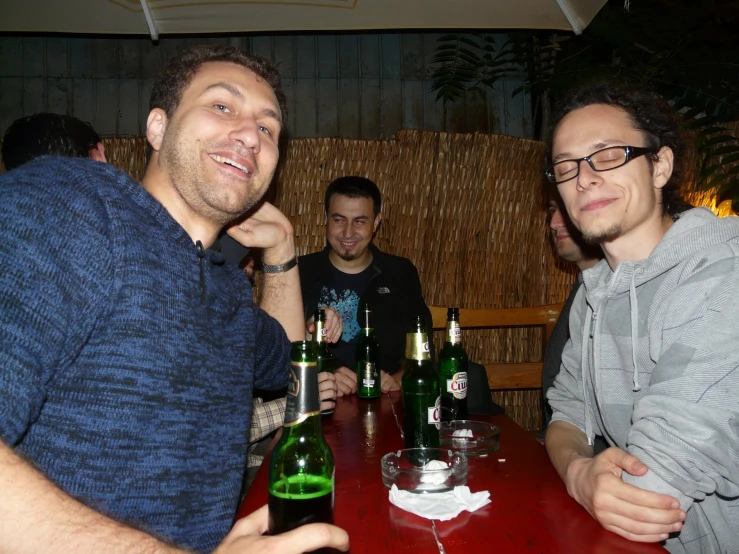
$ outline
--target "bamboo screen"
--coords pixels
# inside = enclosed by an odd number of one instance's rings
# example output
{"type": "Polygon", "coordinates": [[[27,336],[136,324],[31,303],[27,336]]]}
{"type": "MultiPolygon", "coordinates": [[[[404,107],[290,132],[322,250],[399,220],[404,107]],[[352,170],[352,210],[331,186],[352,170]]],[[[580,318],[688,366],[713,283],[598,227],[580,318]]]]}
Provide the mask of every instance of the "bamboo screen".
{"type": "MultiPolygon", "coordinates": [[[[294,224],[301,255],[321,249],[325,245],[323,195],[329,182],[342,175],[361,175],[376,181],[383,195],[383,220],[375,241],[382,250],[409,258],[418,268],[427,304],[470,308],[525,307],[564,301],[574,278],[573,270],[558,263],[548,239],[540,179],[544,147],[543,143],[503,136],[401,131],[390,141],[365,141],[342,139],[304,139],[288,141],[275,183],[274,200],[294,224]]],[[[471,359],[483,363],[498,361],[541,361],[541,331],[537,329],[465,330],[464,341],[471,359]]],[[[527,429],[540,428],[540,390],[494,392],[494,399],[505,406],[512,418],[527,429]]],[[[440,348],[441,332],[435,339],[440,348]]]]}
{"type": "MultiPolygon", "coordinates": [[[[506,308],[534,306],[564,301],[574,279],[574,268],[557,260],[548,238],[541,177],[544,143],[498,135],[440,133],[404,130],[387,142],[328,138],[287,140],[282,149],[282,158],[268,197],[289,217],[295,228],[299,254],[317,251],[325,245],[323,195],[327,184],[343,175],[361,175],[376,181],[383,195],[383,222],[374,241],[382,250],[409,258],[418,268],[427,304],[468,308],[506,308]]],[[[480,363],[541,361],[541,333],[540,329],[465,330],[464,341],[471,359],[480,363]]],[[[506,407],[509,415],[527,430],[539,429],[541,417],[540,391],[494,391],[493,398],[506,407]]],[[[144,175],[146,142],[143,138],[104,138],[108,161],[139,179],[144,175]]],[[[711,205],[713,198],[688,188],[691,200],[698,204],[711,205]]],[[[440,348],[441,333],[434,338],[440,348]]]]}

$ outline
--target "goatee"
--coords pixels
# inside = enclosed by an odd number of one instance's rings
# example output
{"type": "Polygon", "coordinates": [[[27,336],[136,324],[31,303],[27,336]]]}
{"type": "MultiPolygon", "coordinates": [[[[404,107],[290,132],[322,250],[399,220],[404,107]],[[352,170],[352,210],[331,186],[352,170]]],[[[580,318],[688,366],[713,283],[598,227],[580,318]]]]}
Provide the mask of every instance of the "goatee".
{"type": "Polygon", "coordinates": [[[584,242],[589,245],[598,245],[613,241],[622,235],[622,229],[620,225],[615,222],[612,226],[604,230],[599,231],[583,229],[582,232],[582,237],[584,242]]]}

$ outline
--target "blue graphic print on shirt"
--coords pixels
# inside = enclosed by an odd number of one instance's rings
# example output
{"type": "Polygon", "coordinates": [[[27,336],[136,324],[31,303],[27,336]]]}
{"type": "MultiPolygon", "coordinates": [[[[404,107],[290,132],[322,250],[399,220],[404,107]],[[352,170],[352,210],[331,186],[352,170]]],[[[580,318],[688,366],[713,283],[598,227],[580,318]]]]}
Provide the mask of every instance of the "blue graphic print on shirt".
{"type": "Polygon", "coordinates": [[[343,330],[341,340],[331,346],[338,367],[342,365],[356,371],[355,352],[361,329],[357,317],[360,302],[363,294],[374,273],[371,265],[358,274],[351,274],[345,273],[335,268],[330,277],[323,286],[319,296],[319,306],[327,305],[337,310],[343,321],[343,330]]]}
{"type": "Polygon", "coordinates": [[[343,330],[341,340],[348,343],[352,342],[354,338],[358,335],[361,329],[357,321],[357,315],[360,297],[355,290],[347,289],[337,292],[335,289],[324,286],[321,291],[319,299],[319,306],[327,305],[333,307],[340,315],[343,321],[343,330]]]}

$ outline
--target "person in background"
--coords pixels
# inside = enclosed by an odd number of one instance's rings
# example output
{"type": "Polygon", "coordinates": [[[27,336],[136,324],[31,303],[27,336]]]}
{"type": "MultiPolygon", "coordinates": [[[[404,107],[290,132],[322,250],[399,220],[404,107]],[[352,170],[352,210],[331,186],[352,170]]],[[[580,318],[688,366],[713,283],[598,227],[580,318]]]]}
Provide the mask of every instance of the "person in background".
{"type": "MultiPolygon", "coordinates": [[[[544,357],[542,376],[542,389],[544,404],[544,425],[538,436],[539,441],[543,443],[547,427],[551,419],[552,410],[546,399],[547,392],[552,386],[561,366],[562,352],[566,343],[570,339],[569,328],[569,315],[573,300],[582,282],[582,272],[596,264],[602,257],[602,252],[599,247],[585,244],[579,231],[574,227],[569,219],[558,194],[554,192],[550,197],[547,210],[549,227],[556,254],[562,259],[576,265],[579,271],[577,278],[567,298],[547,344],[544,357]]],[[[601,437],[596,437],[596,454],[608,446],[601,437]]]]}
{"type": "Polygon", "coordinates": [[[569,322],[571,337],[562,353],[562,367],[547,395],[554,414],[546,435],[546,448],[569,493],[605,528],[636,542],[661,542],[672,553],[739,552],[739,312],[739,220],[733,217],[718,219],[708,208],[692,208],[677,194],[685,149],[678,114],[654,92],[610,79],[581,86],[566,97],[555,113],[547,178],[556,186],[571,221],[581,232],[585,242],[601,247],[605,259],[582,273],[583,282],[573,302],[569,322]],[[611,447],[594,455],[594,436],[601,435],[611,447]]]}
{"type": "Polygon", "coordinates": [[[275,66],[232,47],[202,46],[182,50],[163,70],[154,84],[146,134],[152,151],[141,185],[111,166],[86,159],[44,157],[0,175],[0,386],[0,544],[9,552],[44,551],[52,542],[58,550],[80,552],[154,552],[215,551],[221,554],[272,551],[295,553],[326,547],[348,550],[348,535],[334,525],[312,524],[276,537],[262,536],[268,527],[266,506],[232,526],[244,475],[253,388],[276,389],[287,385],[290,341],[305,337],[292,226],[274,206],[260,202],[275,172],[286,103],[275,66]],[[269,275],[265,278],[262,307],[253,304],[248,279],[212,248],[222,227],[248,211],[248,217],[227,232],[245,246],[261,248],[269,275]]]}
{"type": "Polygon", "coordinates": [[[14,169],[40,156],[48,155],[89,158],[102,162],[107,162],[104,146],[99,136],[90,124],[71,116],[53,113],[38,113],[14,121],[5,132],[2,144],[2,160],[7,171],[14,169]]]}
{"type": "Polygon", "coordinates": [[[382,252],[371,242],[382,221],[380,190],[371,179],[357,176],[347,176],[336,179],[328,187],[325,194],[326,231],[327,245],[322,251],[299,258],[301,290],[306,320],[310,321],[315,309],[320,306],[329,306],[337,310],[343,321],[342,339],[333,347],[337,368],[335,374],[339,396],[357,393],[355,350],[360,333],[359,310],[366,302],[372,306],[375,332],[380,348],[381,383],[383,392],[399,390],[402,373],[401,364],[405,354],[405,337],[417,315],[423,316],[430,334],[432,327],[431,314],[423,298],[418,272],[410,260],[382,252]]]}

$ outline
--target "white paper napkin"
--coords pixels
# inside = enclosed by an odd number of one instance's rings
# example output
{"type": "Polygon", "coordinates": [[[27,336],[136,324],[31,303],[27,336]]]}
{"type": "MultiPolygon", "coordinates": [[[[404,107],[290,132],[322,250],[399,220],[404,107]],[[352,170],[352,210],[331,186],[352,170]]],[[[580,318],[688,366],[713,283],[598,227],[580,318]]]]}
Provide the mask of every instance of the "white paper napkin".
{"type": "Polygon", "coordinates": [[[395,505],[407,511],[428,519],[446,521],[454,518],[465,510],[472,512],[490,503],[490,491],[483,491],[472,494],[467,486],[457,486],[451,491],[439,493],[418,494],[399,490],[396,485],[392,485],[389,495],[390,502],[395,505]]]}

